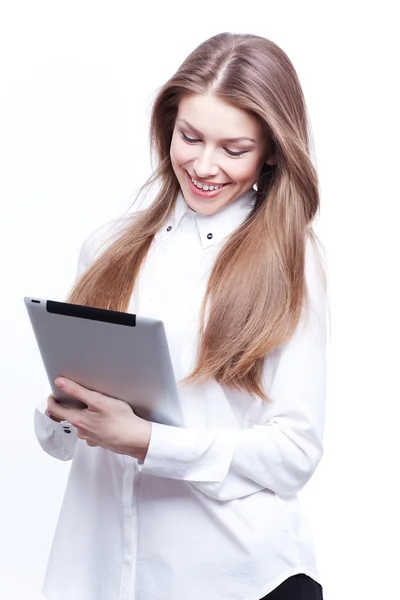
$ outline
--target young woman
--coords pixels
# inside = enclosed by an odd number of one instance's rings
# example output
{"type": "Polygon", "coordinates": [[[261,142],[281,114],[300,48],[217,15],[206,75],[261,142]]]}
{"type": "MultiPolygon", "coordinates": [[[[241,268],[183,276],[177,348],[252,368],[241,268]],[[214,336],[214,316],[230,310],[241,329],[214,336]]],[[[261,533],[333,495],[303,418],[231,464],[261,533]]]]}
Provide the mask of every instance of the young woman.
{"type": "Polygon", "coordinates": [[[49,600],[292,600],[321,600],[322,591],[309,532],[300,511],[297,493],[312,476],[321,458],[325,397],[326,298],[324,278],[312,224],[319,206],[318,181],[309,153],[309,137],[305,102],[296,73],[286,54],[272,42],[259,36],[219,34],[200,45],[158,92],[151,116],[151,139],[159,164],[148,185],[158,183],[158,191],[149,207],[122,219],[116,228],[102,227],[82,247],[76,284],[69,297],[70,302],[157,317],[164,320],[186,427],[180,428],[149,422],[136,416],[126,403],[88,390],[69,380],[57,380],[57,384],[89,406],[84,410],[61,407],[49,396],[46,409],[35,411],[36,436],[44,450],[60,460],[73,460],[45,580],[44,593],[49,600]]]}

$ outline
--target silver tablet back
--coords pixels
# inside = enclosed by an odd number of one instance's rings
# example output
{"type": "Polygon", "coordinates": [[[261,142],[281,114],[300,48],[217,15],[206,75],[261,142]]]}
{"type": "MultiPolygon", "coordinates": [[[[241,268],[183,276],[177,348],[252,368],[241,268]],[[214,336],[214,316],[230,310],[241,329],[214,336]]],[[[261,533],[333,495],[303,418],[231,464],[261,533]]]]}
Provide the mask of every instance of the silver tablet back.
{"type": "Polygon", "coordinates": [[[137,415],[148,420],[169,425],[182,426],[183,422],[178,393],[164,328],[162,321],[119,312],[28,297],[24,299],[54,397],[66,406],[77,403],[56,387],[54,381],[59,376],[64,376],[87,388],[124,401],[130,404],[137,415]]]}

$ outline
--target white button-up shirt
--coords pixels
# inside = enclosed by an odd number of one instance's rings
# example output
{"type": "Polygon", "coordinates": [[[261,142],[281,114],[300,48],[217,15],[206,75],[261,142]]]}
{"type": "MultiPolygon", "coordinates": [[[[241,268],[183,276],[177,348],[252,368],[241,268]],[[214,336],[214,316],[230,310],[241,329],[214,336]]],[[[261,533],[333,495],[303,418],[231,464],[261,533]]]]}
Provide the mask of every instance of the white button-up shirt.
{"type": "MultiPolygon", "coordinates": [[[[154,423],[148,452],[144,462],[97,447],[88,447],[72,426],[52,421],[44,412],[45,402],[35,411],[35,432],[44,451],[61,460],[72,460],[69,478],[53,543],[43,590],[48,600],[259,600],[291,575],[302,572],[319,581],[309,531],[299,509],[297,492],[305,485],[321,459],[325,400],[326,295],[323,277],[313,245],[307,243],[305,272],[309,299],[293,337],[265,359],[264,386],[272,402],[264,402],[243,391],[234,391],[214,381],[180,386],[180,399],[185,427],[180,428],[154,423]]],[[[189,209],[180,192],[172,218],[155,237],[131,300],[129,312],[163,319],[177,382],[184,378],[195,365],[198,344],[199,312],[211,269],[227,237],[245,220],[254,202],[253,190],[216,215],[201,216],[189,209]]],[[[78,273],[82,272],[105,246],[107,228],[101,228],[86,241],[81,250],[78,273]]]]}

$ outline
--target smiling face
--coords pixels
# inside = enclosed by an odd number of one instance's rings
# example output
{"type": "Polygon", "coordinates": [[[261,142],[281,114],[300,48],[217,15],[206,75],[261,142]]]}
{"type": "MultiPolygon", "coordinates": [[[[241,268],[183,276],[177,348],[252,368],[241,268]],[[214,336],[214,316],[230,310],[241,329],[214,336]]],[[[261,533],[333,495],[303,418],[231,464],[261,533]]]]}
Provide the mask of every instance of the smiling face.
{"type": "Polygon", "coordinates": [[[260,123],[256,117],[219,99],[211,94],[198,94],[183,97],[180,101],[170,148],[171,162],[186,202],[194,211],[206,215],[215,214],[251,189],[257,180],[264,163],[275,164],[276,160],[270,152],[270,141],[266,136],[260,123]]]}

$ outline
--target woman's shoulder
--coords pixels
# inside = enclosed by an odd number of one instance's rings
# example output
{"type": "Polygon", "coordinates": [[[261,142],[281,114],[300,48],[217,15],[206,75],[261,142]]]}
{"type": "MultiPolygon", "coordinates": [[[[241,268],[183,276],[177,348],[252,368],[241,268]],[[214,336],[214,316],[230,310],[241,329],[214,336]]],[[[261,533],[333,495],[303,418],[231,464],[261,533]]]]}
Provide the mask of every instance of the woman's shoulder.
{"type": "Polygon", "coordinates": [[[132,224],[141,215],[142,215],[151,204],[153,197],[149,191],[148,195],[143,195],[142,197],[138,194],[131,205],[125,213],[118,217],[110,220],[98,227],[87,236],[82,243],[80,252],[82,260],[89,263],[99,256],[104,251],[122,234],[124,230],[132,224]]]}
{"type": "Polygon", "coordinates": [[[82,244],[82,247],[88,255],[97,255],[105,245],[109,246],[118,236],[129,222],[129,216],[123,216],[123,217],[109,221],[108,221],[95,229],[85,238],[82,244]]]}
{"type": "Polygon", "coordinates": [[[83,273],[90,264],[108,248],[113,244],[113,243],[133,221],[133,214],[129,213],[115,219],[108,221],[95,229],[85,238],[81,246],[79,254],[77,274],[78,276],[83,273]]]}
{"type": "Polygon", "coordinates": [[[305,251],[305,276],[307,299],[308,315],[313,315],[315,320],[321,325],[324,331],[329,323],[329,313],[327,275],[325,255],[324,249],[316,234],[313,232],[307,236],[305,251]]]}
{"type": "Polygon", "coordinates": [[[321,291],[325,289],[326,290],[327,285],[326,268],[325,251],[323,246],[317,235],[312,231],[307,236],[305,246],[305,274],[307,285],[309,286],[321,288],[321,291]]]}

